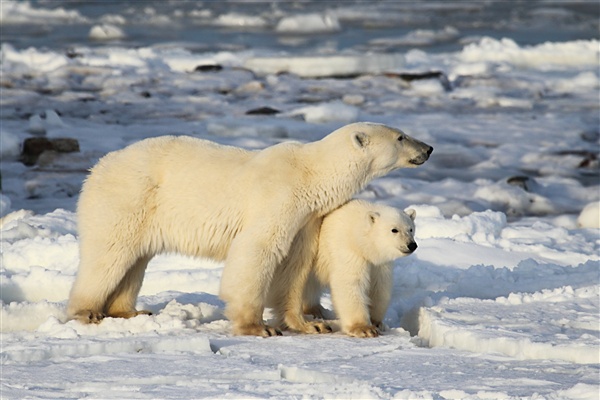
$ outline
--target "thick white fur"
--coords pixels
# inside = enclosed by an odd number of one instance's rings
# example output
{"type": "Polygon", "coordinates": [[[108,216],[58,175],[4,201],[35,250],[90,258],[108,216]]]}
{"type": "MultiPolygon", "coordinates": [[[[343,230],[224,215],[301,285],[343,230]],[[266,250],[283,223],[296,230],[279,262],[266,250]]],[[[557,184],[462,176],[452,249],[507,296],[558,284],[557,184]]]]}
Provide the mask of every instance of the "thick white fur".
{"type": "MultiPolygon", "coordinates": [[[[80,239],[80,265],[69,299],[67,315],[83,322],[99,322],[104,316],[130,317],[146,311],[136,311],[135,304],[149,260],[158,253],[173,252],[225,261],[220,294],[226,302],[226,314],[233,323],[233,333],[269,336],[280,332],[264,324],[262,317],[266,295],[275,269],[288,256],[287,268],[299,268],[315,256],[318,225],[315,221],[347,201],[370,180],[402,167],[414,167],[426,161],[432,150],[430,146],[409,137],[400,131],[380,124],[356,123],[340,128],[319,141],[303,144],[288,141],[259,151],[250,151],[194,138],[167,136],[143,140],[122,150],[106,154],[93,169],[83,186],[78,205],[78,223],[80,239]],[[293,240],[297,246],[290,252],[293,240]]],[[[295,328],[306,331],[310,328],[302,319],[295,328]]]]}
{"type": "MultiPolygon", "coordinates": [[[[330,287],[335,312],[340,320],[342,331],[352,336],[363,337],[373,337],[378,335],[378,329],[383,327],[382,323],[392,295],[392,263],[395,259],[409,255],[416,249],[414,220],[416,213],[412,208],[405,212],[389,206],[379,205],[359,200],[352,200],[324,217],[318,238],[318,251],[309,272],[304,289],[291,287],[287,292],[277,289],[286,285],[289,278],[282,268],[276,271],[272,284],[275,289],[270,292],[268,303],[276,308],[284,308],[277,303],[289,304],[298,301],[304,302],[304,311],[322,318],[324,309],[320,306],[320,297],[325,287],[330,287]],[[302,300],[288,298],[300,295],[302,300]]],[[[294,316],[284,315],[278,317],[283,325],[294,316]]]]}

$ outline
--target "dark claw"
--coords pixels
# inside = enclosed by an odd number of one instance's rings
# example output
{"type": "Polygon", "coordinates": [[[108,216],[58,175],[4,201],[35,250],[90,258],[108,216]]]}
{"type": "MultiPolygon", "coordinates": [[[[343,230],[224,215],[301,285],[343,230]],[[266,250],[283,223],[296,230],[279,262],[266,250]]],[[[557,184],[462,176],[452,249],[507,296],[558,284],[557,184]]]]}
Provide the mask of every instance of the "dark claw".
{"type": "Polygon", "coordinates": [[[320,333],[321,333],[321,330],[319,326],[315,325],[314,327],[317,332],[320,333]]]}
{"type": "Polygon", "coordinates": [[[328,324],[326,327],[327,332],[331,333],[332,331],[333,333],[333,330],[328,324]]]}
{"type": "Polygon", "coordinates": [[[276,336],[283,336],[282,332],[278,329],[277,328],[273,328],[274,332],[275,332],[274,334],[272,333],[270,328],[265,328],[265,330],[269,337],[276,336]]]}
{"type": "Polygon", "coordinates": [[[88,315],[88,319],[89,323],[99,324],[106,316],[105,314],[95,314],[92,312],[91,311],[88,315]]]}

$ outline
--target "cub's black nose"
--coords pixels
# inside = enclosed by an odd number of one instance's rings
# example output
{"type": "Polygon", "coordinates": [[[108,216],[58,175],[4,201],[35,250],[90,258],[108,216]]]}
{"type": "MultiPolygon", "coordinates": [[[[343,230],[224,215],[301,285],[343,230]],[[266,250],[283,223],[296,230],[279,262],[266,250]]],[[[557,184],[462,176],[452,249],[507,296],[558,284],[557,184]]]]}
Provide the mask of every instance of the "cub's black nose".
{"type": "Polygon", "coordinates": [[[407,245],[409,246],[407,246],[410,251],[413,252],[417,249],[418,246],[417,245],[415,242],[412,242],[407,245]]]}
{"type": "Polygon", "coordinates": [[[430,146],[427,152],[428,156],[429,155],[433,152],[433,147],[430,146]]]}

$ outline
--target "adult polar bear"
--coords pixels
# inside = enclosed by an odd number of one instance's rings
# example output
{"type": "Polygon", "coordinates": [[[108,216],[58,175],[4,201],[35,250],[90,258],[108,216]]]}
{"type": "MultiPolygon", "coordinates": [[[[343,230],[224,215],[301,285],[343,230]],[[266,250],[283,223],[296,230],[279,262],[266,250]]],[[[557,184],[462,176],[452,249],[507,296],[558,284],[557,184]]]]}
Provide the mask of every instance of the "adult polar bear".
{"type": "MultiPolygon", "coordinates": [[[[355,123],[340,128],[318,141],[307,143],[285,142],[255,152],[194,138],[167,136],[143,140],[124,149],[107,154],[91,171],[83,186],[78,205],[78,227],[80,238],[80,266],[69,297],[67,312],[69,317],[86,323],[99,322],[106,316],[128,318],[148,311],[136,311],[135,304],[149,260],[158,253],[173,252],[225,261],[219,294],[226,303],[226,316],[232,321],[234,334],[269,336],[281,333],[264,323],[262,317],[266,296],[274,271],[287,255],[289,268],[309,262],[315,253],[319,218],[346,202],[370,180],[402,167],[414,167],[425,162],[433,150],[431,146],[409,137],[401,131],[384,125],[371,123],[355,123]],[[291,253],[290,248],[293,240],[297,244],[291,253]]],[[[308,332],[319,328],[303,320],[291,329],[308,332]]]]}

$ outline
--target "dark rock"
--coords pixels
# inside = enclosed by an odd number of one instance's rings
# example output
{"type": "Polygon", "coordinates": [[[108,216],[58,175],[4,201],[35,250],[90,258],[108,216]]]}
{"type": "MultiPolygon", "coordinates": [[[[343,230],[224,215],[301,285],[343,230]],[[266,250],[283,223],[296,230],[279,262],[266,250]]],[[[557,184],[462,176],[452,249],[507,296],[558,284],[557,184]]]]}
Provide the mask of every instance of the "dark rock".
{"type": "Polygon", "coordinates": [[[27,166],[31,166],[35,164],[42,153],[49,151],[60,153],[80,152],[79,142],[75,139],[69,138],[55,138],[51,139],[44,137],[32,137],[24,140],[21,154],[21,162],[27,166]]]}
{"type": "Polygon", "coordinates": [[[529,191],[529,187],[528,184],[532,182],[531,181],[529,177],[525,176],[514,176],[507,179],[507,183],[514,186],[519,187],[525,191],[529,191]]]}
{"type": "Polygon", "coordinates": [[[446,91],[450,91],[452,88],[450,83],[446,75],[441,71],[428,71],[426,72],[420,72],[408,73],[410,72],[392,73],[394,72],[385,73],[384,76],[392,78],[398,78],[403,80],[407,82],[411,82],[417,80],[438,79],[446,91]]]}
{"type": "Polygon", "coordinates": [[[79,144],[77,140],[72,138],[56,138],[51,140],[52,150],[62,153],[79,152],[80,150],[79,144]]]}
{"type": "Polygon", "coordinates": [[[569,155],[583,157],[577,168],[587,168],[594,167],[597,163],[598,157],[596,153],[586,150],[565,150],[554,153],[560,156],[567,156],[569,155]]]}
{"type": "Polygon", "coordinates": [[[249,110],[244,114],[249,115],[272,115],[280,113],[280,111],[276,109],[269,107],[260,107],[258,108],[249,110]]]}
{"type": "Polygon", "coordinates": [[[41,153],[47,150],[52,150],[52,145],[49,139],[44,137],[31,137],[24,140],[21,155],[21,160],[23,164],[30,166],[35,164],[38,158],[41,153]]]}
{"type": "Polygon", "coordinates": [[[212,64],[214,65],[208,64],[210,65],[199,65],[195,67],[194,71],[199,72],[218,72],[222,70],[223,68],[222,66],[217,64],[212,64]]]}
{"type": "Polygon", "coordinates": [[[74,48],[68,48],[66,51],[65,55],[69,58],[73,59],[74,58],[78,58],[83,56],[83,54],[79,52],[74,48]]]}
{"type": "Polygon", "coordinates": [[[419,80],[438,78],[444,75],[441,71],[427,71],[429,72],[403,73],[385,73],[384,75],[388,77],[393,77],[402,79],[406,81],[410,81],[419,80]]]}
{"type": "Polygon", "coordinates": [[[593,130],[588,130],[581,133],[581,138],[585,141],[594,143],[598,141],[600,137],[600,131],[592,129],[593,130]]]}

